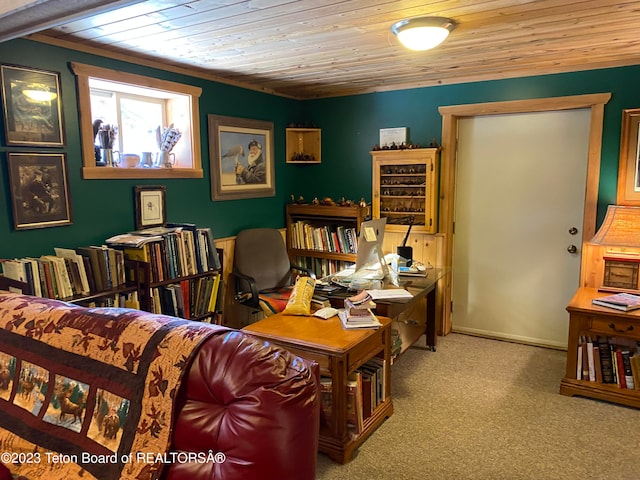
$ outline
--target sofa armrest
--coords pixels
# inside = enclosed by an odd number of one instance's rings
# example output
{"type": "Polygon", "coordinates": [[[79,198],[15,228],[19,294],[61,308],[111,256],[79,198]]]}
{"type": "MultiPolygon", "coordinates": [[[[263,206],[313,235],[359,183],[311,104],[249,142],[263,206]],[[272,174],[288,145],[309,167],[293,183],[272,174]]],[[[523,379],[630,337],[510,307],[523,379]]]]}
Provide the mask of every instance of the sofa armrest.
{"type": "Polygon", "coordinates": [[[281,348],[238,331],[230,331],[215,335],[205,342],[194,359],[179,393],[177,417],[174,428],[172,450],[179,452],[208,453],[223,453],[225,458],[224,462],[172,463],[165,471],[165,480],[188,479],[262,480],[268,478],[283,480],[311,480],[315,478],[319,425],[318,364],[300,358],[281,348]]]}

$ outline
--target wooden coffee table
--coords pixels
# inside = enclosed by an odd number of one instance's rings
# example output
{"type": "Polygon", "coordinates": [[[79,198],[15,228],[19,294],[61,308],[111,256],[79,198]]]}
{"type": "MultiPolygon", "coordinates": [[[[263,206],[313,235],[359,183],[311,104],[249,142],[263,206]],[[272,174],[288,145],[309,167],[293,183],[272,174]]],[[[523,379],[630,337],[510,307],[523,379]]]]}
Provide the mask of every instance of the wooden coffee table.
{"type": "Polygon", "coordinates": [[[391,319],[384,317],[378,317],[383,326],[377,329],[344,329],[337,316],[326,320],[310,316],[295,316],[278,314],[266,318],[244,328],[244,331],[275,343],[304,358],[315,361],[319,364],[321,376],[331,377],[332,387],[332,412],[329,423],[321,422],[319,441],[319,450],[337,462],[344,463],[350,460],[353,452],[383,421],[393,413],[393,407],[390,390],[390,331],[391,319]],[[384,390],[384,399],[364,421],[362,431],[356,437],[347,430],[347,393],[346,384],[349,373],[356,370],[373,357],[378,357],[383,360],[384,390]]]}

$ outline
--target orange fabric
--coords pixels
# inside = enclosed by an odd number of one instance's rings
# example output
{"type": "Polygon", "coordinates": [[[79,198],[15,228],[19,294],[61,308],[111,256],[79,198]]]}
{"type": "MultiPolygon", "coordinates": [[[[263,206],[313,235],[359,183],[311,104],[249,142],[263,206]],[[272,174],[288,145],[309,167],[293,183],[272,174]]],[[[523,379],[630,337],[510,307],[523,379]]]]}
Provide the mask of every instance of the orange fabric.
{"type": "Polygon", "coordinates": [[[287,305],[293,289],[293,287],[283,287],[279,289],[259,294],[259,302],[262,309],[266,316],[272,315],[276,313],[282,312],[287,305]]]}

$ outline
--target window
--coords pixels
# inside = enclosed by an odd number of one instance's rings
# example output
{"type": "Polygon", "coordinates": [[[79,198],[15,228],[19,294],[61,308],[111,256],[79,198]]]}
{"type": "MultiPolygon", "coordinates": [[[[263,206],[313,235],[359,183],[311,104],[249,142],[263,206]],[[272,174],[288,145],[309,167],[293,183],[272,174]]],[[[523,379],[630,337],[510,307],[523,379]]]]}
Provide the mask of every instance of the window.
{"type": "Polygon", "coordinates": [[[83,178],[203,178],[200,155],[198,100],[201,92],[201,88],[76,63],[72,63],[72,68],[78,79],[79,108],[82,138],[83,164],[83,178]],[[147,168],[135,167],[128,168],[122,164],[117,168],[96,166],[95,147],[101,146],[93,134],[93,122],[99,120],[104,124],[117,125],[118,131],[113,148],[121,154],[136,154],[142,156],[142,152],[152,152],[152,159],[159,149],[158,134],[171,125],[180,131],[181,137],[172,150],[175,155],[175,161],[172,168],[154,167],[147,168]]]}

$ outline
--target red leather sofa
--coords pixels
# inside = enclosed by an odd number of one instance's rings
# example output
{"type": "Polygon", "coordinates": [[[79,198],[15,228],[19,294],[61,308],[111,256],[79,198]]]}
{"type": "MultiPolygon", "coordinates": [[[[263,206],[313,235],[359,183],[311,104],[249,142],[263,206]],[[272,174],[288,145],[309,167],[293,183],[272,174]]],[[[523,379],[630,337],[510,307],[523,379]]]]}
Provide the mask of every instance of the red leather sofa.
{"type": "Polygon", "coordinates": [[[240,332],[234,332],[209,339],[200,349],[190,369],[188,377],[180,392],[180,409],[173,435],[173,450],[199,452],[211,449],[225,453],[225,463],[172,464],[162,477],[168,480],[195,480],[202,479],[239,480],[311,480],[315,478],[319,427],[318,366],[275,346],[240,332]]]}
{"type": "MultiPolygon", "coordinates": [[[[191,462],[167,462],[161,471],[147,477],[168,480],[311,480],[315,478],[317,456],[320,408],[318,383],[319,371],[316,363],[302,359],[281,348],[240,331],[211,325],[212,332],[197,348],[179,383],[174,409],[174,420],[170,435],[170,453],[184,456],[206,452],[224,454],[215,461],[191,462]]],[[[6,292],[0,295],[0,322],[6,319],[12,330],[8,332],[5,323],[0,334],[0,347],[15,351],[15,345],[7,347],[6,335],[15,335],[9,339],[19,339],[16,333],[30,322],[14,322],[16,316],[37,322],[39,316],[48,316],[60,306],[82,316],[83,328],[94,323],[92,312],[62,302],[32,297],[8,298],[6,292]],[[26,312],[18,309],[33,309],[26,312]]],[[[8,411],[15,407],[6,398],[18,397],[17,385],[0,393],[0,405],[4,401],[8,411]]],[[[5,480],[17,473],[13,464],[0,465],[0,480],[5,480]]],[[[101,478],[99,471],[93,475],[83,472],[76,479],[101,478]]],[[[25,412],[17,411],[13,424],[15,428],[17,418],[25,412]]],[[[94,354],[89,350],[86,355],[94,361],[94,354]]],[[[6,416],[0,423],[8,425],[6,416]]],[[[125,469],[120,478],[127,478],[125,469]]],[[[75,480],[72,474],[66,480],[75,480]]],[[[18,428],[24,424],[17,420],[18,428]]]]}

